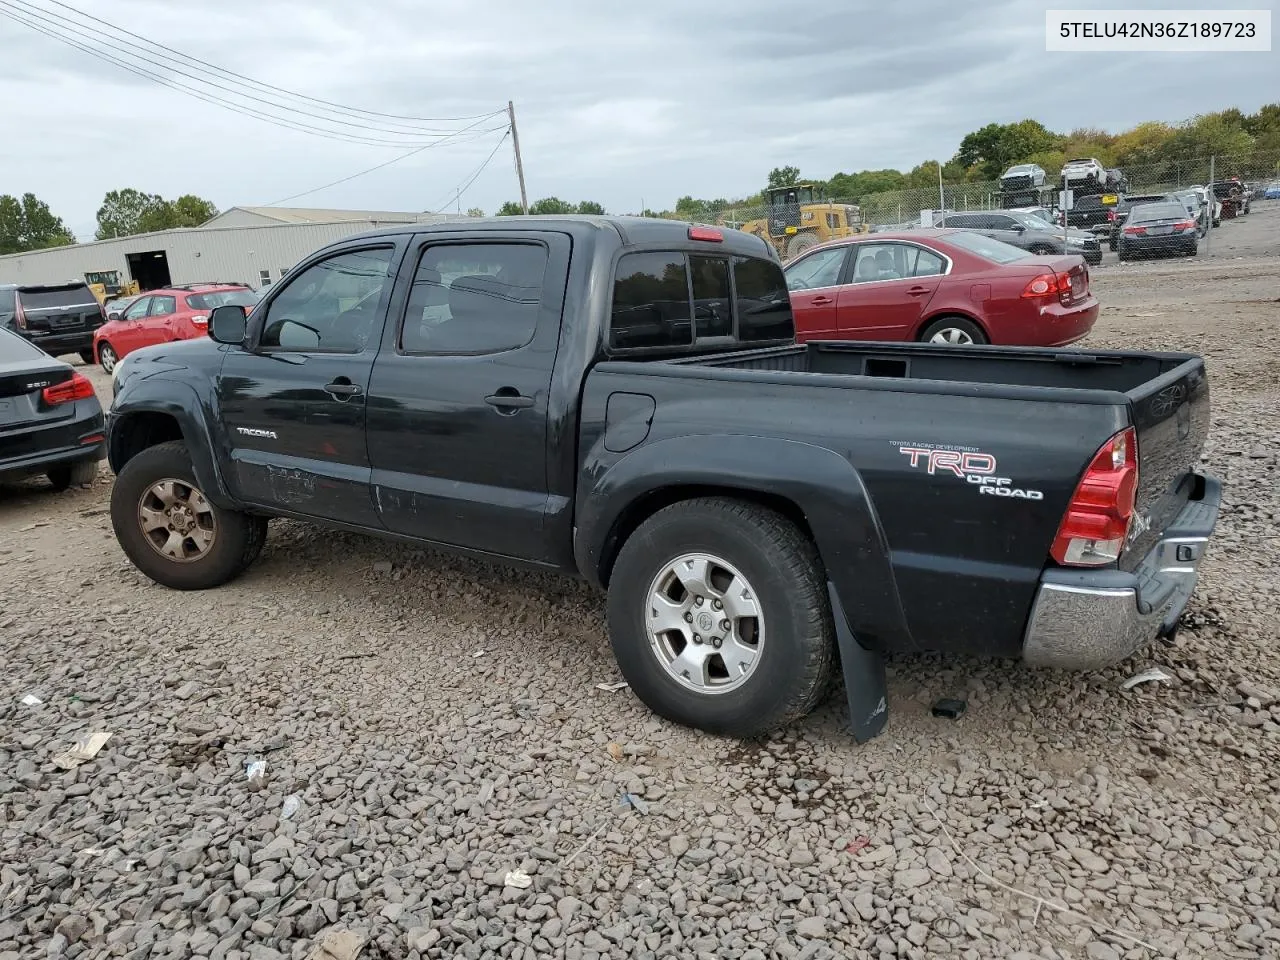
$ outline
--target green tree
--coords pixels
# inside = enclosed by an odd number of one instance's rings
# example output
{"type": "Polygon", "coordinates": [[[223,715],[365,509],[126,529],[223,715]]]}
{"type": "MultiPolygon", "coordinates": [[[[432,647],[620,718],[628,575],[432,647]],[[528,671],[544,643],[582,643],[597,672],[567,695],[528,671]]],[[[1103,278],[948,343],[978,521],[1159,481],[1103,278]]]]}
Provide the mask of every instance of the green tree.
{"type": "Polygon", "coordinates": [[[523,214],[523,210],[520,203],[516,201],[506,201],[500,206],[495,215],[500,217],[509,216],[518,216],[523,214]]]}
{"type": "Polygon", "coordinates": [[[800,182],[800,170],[794,166],[786,166],[772,169],[768,175],[767,186],[770,189],[792,186],[800,182]]]}
{"type": "Polygon", "coordinates": [[[9,195],[0,195],[0,254],[16,253],[74,244],[76,239],[60,218],[52,214],[47,204],[28,191],[19,199],[9,195]]]}
{"type": "Polygon", "coordinates": [[[606,214],[605,208],[597,202],[593,201],[581,201],[576,206],[576,213],[586,215],[593,215],[602,216],[606,214]]]}
{"type": "Polygon", "coordinates": [[[529,211],[531,215],[558,215],[571,214],[575,212],[575,205],[553,196],[536,201],[530,205],[529,211]]]}
{"type": "Polygon", "coordinates": [[[827,183],[828,196],[832,198],[858,200],[861,196],[903,189],[906,179],[902,172],[892,169],[866,170],[853,174],[837,173],[827,183]]]}
{"type": "Polygon", "coordinates": [[[142,232],[141,224],[148,218],[154,219],[162,215],[160,210],[164,204],[163,198],[158,195],[144,193],[133,188],[125,188],[111,191],[106,194],[102,205],[97,212],[98,227],[95,235],[98,240],[127,236],[142,232]]]}
{"type": "Polygon", "coordinates": [[[1007,124],[992,123],[966,135],[962,140],[953,161],[967,170],[976,167],[974,178],[997,180],[1009,166],[1022,162],[1035,153],[1051,149],[1059,145],[1061,138],[1035,120],[1027,119],[1015,123],[1007,124]]]}
{"type": "Polygon", "coordinates": [[[483,209],[478,207],[472,207],[467,210],[467,216],[474,218],[481,218],[485,216],[483,209]]]}
{"type": "Polygon", "coordinates": [[[169,205],[172,212],[171,218],[175,227],[191,227],[198,226],[216,217],[219,212],[217,208],[212,202],[191,194],[187,194],[179,197],[169,205]]]}

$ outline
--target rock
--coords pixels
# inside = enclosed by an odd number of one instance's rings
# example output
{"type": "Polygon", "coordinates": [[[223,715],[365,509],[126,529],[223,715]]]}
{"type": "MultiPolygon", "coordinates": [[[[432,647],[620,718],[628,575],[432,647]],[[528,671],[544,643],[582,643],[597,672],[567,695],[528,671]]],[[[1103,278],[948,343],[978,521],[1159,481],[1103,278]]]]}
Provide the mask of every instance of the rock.
{"type": "Polygon", "coordinates": [[[247,896],[259,900],[273,898],[279,895],[279,883],[261,878],[255,878],[250,880],[241,887],[241,891],[247,896]]]}
{"type": "Polygon", "coordinates": [[[677,859],[685,855],[689,851],[690,847],[689,841],[683,835],[677,835],[672,837],[669,843],[669,848],[671,855],[677,859]]]}
{"type": "Polygon", "coordinates": [[[344,873],[338,879],[335,891],[335,896],[339,903],[343,903],[359,899],[361,892],[360,886],[355,876],[351,873],[344,873]]]}
{"type": "Polygon", "coordinates": [[[77,914],[69,914],[55,927],[55,933],[64,937],[69,944],[75,944],[88,931],[90,924],[86,918],[77,914]]]}
{"type": "Polygon", "coordinates": [[[1087,870],[1096,873],[1105,873],[1110,869],[1110,865],[1105,859],[1090,851],[1079,848],[1074,848],[1069,851],[1074,860],[1087,870]]]}
{"type": "Polygon", "coordinates": [[[1122,955],[1116,948],[1106,943],[1094,940],[1089,942],[1086,946],[1086,956],[1091,960],[1121,960],[1122,955]]]}
{"type": "Polygon", "coordinates": [[[808,917],[798,922],[795,929],[797,934],[808,939],[822,938],[826,936],[826,920],[821,917],[808,917]]]}
{"type": "Polygon", "coordinates": [[[864,891],[856,895],[853,900],[853,904],[859,915],[865,921],[870,921],[875,919],[876,913],[872,894],[864,891]]]}
{"type": "Polygon", "coordinates": [[[930,847],[926,852],[926,862],[930,871],[941,878],[950,878],[954,872],[950,859],[940,847],[930,847]]]}
{"type": "Polygon", "coordinates": [[[929,870],[921,869],[907,869],[894,874],[894,885],[903,889],[912,889],[923,886],[931,881],[931,874],[929,870]]]}

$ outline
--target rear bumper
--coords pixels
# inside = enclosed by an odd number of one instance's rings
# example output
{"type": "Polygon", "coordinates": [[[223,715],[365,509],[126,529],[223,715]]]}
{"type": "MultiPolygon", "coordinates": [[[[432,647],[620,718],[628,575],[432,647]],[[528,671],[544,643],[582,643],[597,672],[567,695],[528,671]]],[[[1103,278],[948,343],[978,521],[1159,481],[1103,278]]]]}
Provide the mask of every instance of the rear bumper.
{"type": "Polygon", "coordinates": [[[69,333],[54,333],[28,332],[24,334],[29,341],[52,356],[74,353],[78,353],[85,350],[92,350],[94,338],[95,329],[80,331],[69,333]]]}
{"type": "Polygon", "coordinates": [[[1023,658],[1027,664],[1077,670],[1098,669],[1121,661],[1157,637],[1171,637],[1196,585],[1199,565],[1216,524],[1221,503],[1222,483],[1207,475],[1198,478],[1199,498],[1190,500],[1136,570],[1130,573],[1114,570],[1094,571],[1055,569],[1044,572],[1024,635],[1023,658]]]}
{"type": "Polygon", "coordinates": [[[1070,305],[1063,305],[1056,303],[1041,308],[1038,320],[1043,335],[1036,339],[1037,344],[1053,347],[1064,346],[1074,343],[1085,337],[1094,328],[1099,312],[1100,306],[1099,301],[1090,293],[1085,299],[1070,305]]]}
{"type": "Polygon", "coordinates": [[[40,474],[59,464],[84,460],[100,460],[106,457],[105,422],[101,409],[96,401],[78,401],[89,407],[87,415],[24,433],[0,435],[0,477],[11,479],[40,474]]]}
{"type": "Polygon", "coordinates": [[[1142,237],[1134,238],[1123,235],[1118,239],[1119,249],[1129,254],[1154,253],[1164,253],[1193,250],[1198,246],[1199,234],[1197,230],[1188,232],[1150,237],[1142,237]]]}

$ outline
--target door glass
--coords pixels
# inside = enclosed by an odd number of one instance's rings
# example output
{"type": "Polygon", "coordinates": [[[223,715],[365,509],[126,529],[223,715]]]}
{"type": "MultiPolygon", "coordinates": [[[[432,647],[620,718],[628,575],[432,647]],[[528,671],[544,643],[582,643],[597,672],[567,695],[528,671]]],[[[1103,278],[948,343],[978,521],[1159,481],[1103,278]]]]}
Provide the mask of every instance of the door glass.
{"type": "Polygon", "coordinates": [[[944,272],[945,262],[943,258],[937,254],[922,248],[915,248],[916,250],[911,276],[917,277],[934,276],[940,275],[944,272]]]}
{"type": "Polygon", "coordinates": [[[816,252],[788,266],[786,273],[787,289],[798,291],[833,286],[838,284],[840,271],[846,255],[846,248],[839,247],[816,252]]]}
{"type": "Polygon", "coordinates": [[[905,248],[903,244],[865,243],[857,246],[857,257],[854,273],[854,283],[862,283],[901,279],[907,275],[906,266],[905,248]]]}
{"type": "Polygon", "coordinates": [[[689,257],[692,280],[694,306],[695,338],[732,336],[733,332],[730,299],[729,266],[726,259],[695,256],[689,257]]]}
{"type": "Polygon", "coordinates": [[[794,323],[790,300],[783,271],[775,262],[758,258],[734,257],[733,262],[733,275],[738,315],[738,337],[740,341],[791,340],[794,336],[794,323]]]}
{"type": "Polygon", "coordinates": [[[688,271],[684,253],[629,253],[620,258],[616,271],[610,329],[610,345],[613,349],[684,346],[692,343],[692,329],[688,271]]]}
{"type": "Polygon", "coordinates": [[[263,348],[315,352],[360,353],[380,329],[384,296],[389,285],[389,269],[393,248],[385,247],[341,253],[311,265],[294,277],[268,307],[259,346],[263,348]]]}
{"type": "Polygon", "coordinates": [[[150,314],[152,316],[166,316],[176,312],[176,299],[172,296],[157,296],[152,298],[152,308],[150,314]]]}
{"type": "Polygon", "coordinates": [[[122,315],[122,319],[127,320],[139,320],[147,314],[152,298],[147,297],[136,301],[127,308],[122,315]]]}
{"type": "Polygon", "coordinates": [[[520,348],[534,339],[548,257],[547,248],[537,243],[500,242],[490,243],[439,244],[427,248],[420,257],[401,332],[401,349],[407,353],[484,355],[520,348]]]}

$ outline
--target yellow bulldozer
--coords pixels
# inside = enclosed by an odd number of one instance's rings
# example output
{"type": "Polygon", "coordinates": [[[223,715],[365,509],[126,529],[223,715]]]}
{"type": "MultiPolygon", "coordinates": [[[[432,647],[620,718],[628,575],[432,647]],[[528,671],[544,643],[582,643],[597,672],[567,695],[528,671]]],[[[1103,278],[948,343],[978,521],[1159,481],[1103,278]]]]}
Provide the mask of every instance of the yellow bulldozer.
{"type": "Polygon", "coordinates": [[[86,283],[100,303],[104,304],[107,300],[139,295],[140,291],[138,282],[134,280],[121,281],[120,271],[116,270],[88,272],[84,275],[86,283]]]}
{"type": "Polygon", "coordinates": [[[764,217],[732,225],[744,231],[761,237],[773,246],[782,260],[789,260],[822,242],[867,232],[868,228],[862,221],[859,206],[826,200],[822,185],[804,183],[766,190],[766,213],[764,217]]]}

